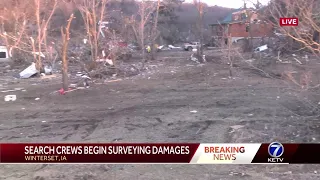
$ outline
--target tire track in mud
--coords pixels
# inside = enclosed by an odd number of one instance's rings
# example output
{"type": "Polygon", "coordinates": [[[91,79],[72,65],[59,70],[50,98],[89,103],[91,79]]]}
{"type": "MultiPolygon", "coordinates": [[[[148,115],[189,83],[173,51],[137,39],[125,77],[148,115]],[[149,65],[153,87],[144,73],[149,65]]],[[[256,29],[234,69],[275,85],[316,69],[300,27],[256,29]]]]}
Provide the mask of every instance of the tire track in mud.
{"type": "Polygon", "coordinates": [[[52,120],[54,121],[47,120],[46,122],[40,123],[38,121],[30,120],[26,119],[28,125],[22,125],[14,127],[6,128],[5,127],[0,129],[7,136],[0,137],[0,140],[4,141],[15,140],[15,141],[31,139],[37,139],[41,141],[49,139],[55,139],[55,141],[59,141],[78,140],[78,141],[85,140],[97,129],[102,121],[100,120],[91,120],[93,119],[85,120],[79,120],[67,119],[58,121],[52,120]]]}
{"type": "MultiPolygon", "coordinates": [[[[235,116],[242,118],[248,118],[246,114],[252,113],[264,116],[275,108],[266,108],[265,105],[261,108],[252,109],[247,107],[255,106],[253,101],[248,101],[248,87],[244,88],[233,88],[227,89],[223,88],[203,89],[199,92],[192,89],[179,90],[173,89],[154,91],[153,95],[150,90],[145,90],[145,97],[146,101],[142,102],[137,101],[133,104],[128,104],[124,108],[116,109],[102,108],[101,103],[89,108],[84,112],[76,108],[72,109],[48,108],[48,111],[40,112],[32,112],[25,114],[24,118],[41,119],[48,119],[56,118],[52,121],[49,120],[45,123],[30,125],[21,129],[33,132],[27,136],[28,138],[55,137],[61,141],[75,140],[90,140],[90,135],[94,134],[97,128],[108,130],[110,127],[106,126],[106,121],[110,121],[109,124],[122,122],[125,126],[121,128],[129,132],[151,128],[157,131],[165,131],[160,136],[164,139],[175,141],[176,140],[194,141],[201,140],[203,135],[211,131],[216,131],[221,141],[228,139],[229,126],[238,120],[229,120],[235,116]],[[130,118],[135,117],[139,118],[138,122],[128,122],[124,117],[130,118]],[[188,122],[181,123],[176,117],[181,116],[180,118],[189,117],[188,122]],[[192,115],[189,113],[191,107],[202,112],[192,115]],[[85,117],[87,119],[71,119],[76,115],[85,117]],[[162,117],[170,116],[175,117],[171,121],[162,117]],[[214,117],[210,117],[212,111],[218,112],[214,117]],[[238,92],[233,95],[234,91],[238,92]],[[153,96],[157,96],[155,100],[153,96]],[[220,96],[215,95],[220,93],[220,96]]],[[[2,137],[1,140],[10,140],[14,139],[18,140],[20,136],[15,135],[11,136],[2,137]]],[[[19,131],[18,126],[10,129],[12,131],[19,131]]],[[[136,96],[131,100],[139,99],[141,96],[136,96]]],[[[259,97],[255,100],[259,101],[264,97],[259,97]]],[[[120,139],[126,139],[126,137],[120,137],[120,139]]],[[[130,93],[137,93],[135,90],[130,93]]],[[[20,115],[20,120],[24,117],[20,115]]]]}
{"type": "MultiPolygon", "coordinates": [[[[266,96],[277,96],[275,90],[270,88],[269,84],[255,88],[243,86],[239,87],[230,87],[230,83],[224,83],[220,88],[220,82],[213,87],[200,86],[190,79],[194,77],[190,73],[184,82],[179,82],[180,86],[172,83],[177,79],[169,79],[164,83],[157,82],[149,86],[146,81],[146,87],[152,87],[139,92],[140,84],[133,88],[124,84],[120,90],[124,94],[106,94],[111,90],[106,87],[89,95],[84,98],[63,100],[63,96],[58,99],[52,98],[55,104],[41,104],[50,107],[38,114],[35,110],[25,113],[18,112],[17,119],[13,120],[17,110],[12,111],[8,108],[8,112],[3,111],[5,117],[11,120],[0,120],[6,126],[0,126],[1,135],[6,135],[5,142],[10,137],[16,138],[10,141],[59,141],[105,141],[156,142],[211,142],[215,143],[240,142],[266,142],[273,138],[287,141],[292,140],[308,142],[313,137],[318,137],[319,130],[318,121],[312,122],[295,117],[291,118],[292,114],[284,109],[273,99],[267,99],[266,96]],[[57,102],[60,101],[74,107],[65,110],[57,107],[57,102]],[[28,138],[18,133],[22,131],[29,132],[32,138],[28,138]],[[258,91],[256,97],[252,96],[252,90],[258,91]],[[235,125],[239,125],[240,129],[230,129],[235,125]],[[197,110],[197,113],[190,113],[191,110],[197,110]],[[110,110],[111,105],[116,108],[110,110]],[[173,86],[168,89],[166,85],[173,86]],[[43,119],[46,123],[40,123],[43,119]],[[91,106],[88,109],[85,105],[91,106]],[[80,104],[84,100],[84,105],[80,104]],[[249,117],[248,114],[254,115],[249,117]]],[[[256,179],[266,180],[279,178],[287,180],[300,179],[319,179],[319,175],[311,173],[319,168],[314,166],[307,168],[303,166],[297,167],[233,166],[181,166],[174,166],[168,165],[164,166],[114,165],[95,165],[50,166],[33,168],[29,165],[23,166],[0,167],[0,177],[7,180],[12,179],[22,180],[26,179],[41,180],[64,179],[91,179],[95,180],[116,179],[152,179],[159,177],[163,179],[220,179],[233,180],[256,179]],[[290,170],[290,174],[285,173],[290,170]]],[[[73,93],[72,98],[76,98],[80,96],[73,93]]],[[[205,81],[202,77],[196,81],[205,81]]]]}
{"type": "MultiPolygon", "coordinates": [[[[137,104],[119,109],[108,111],[105,109],[96,110],[107,117],[111,117],[112,121],[116,121],[124,126],[127,131],[131,133],[145,131],[145,129],[153,129],[156,135],[151,135],[150,140],[157,135],[160,139],[164,139],[174,141],[180,140],[189,141],[197,141],[202,140],[202,134],[205,134],[211,131],[216,131],[218,135],[214,135],[211,137],[219,136],[217,141],[224,142],[229,139],[230,126],[233,125],[238,124],[241,119],[255,119],[263,121],[269,121],[269,119],[264,116],[271,116],[276,112],[276,115],[283,116],[288,114],[288,112],[278,111],[275,111],[275,104],[270,103],[266,104],[260,108],[250,108],[258,105],[254,105],[256,101],[248,101],[247,96],[238,96],[234,98],[226,96],[214,98],[215,93],[209,90],[205,93],[198,93],[189,97],[183,95],[175,96],[175,93],[171,94],[172,98],[169,96],[160,101],[142,102],[138,105],[137,104]],[[192,116],[191,120],[182,123],[177,119],[168,120],[165,116],[177,117],[192,116]],[[203,111],[194,115],[189,113],[191,107],[203,111]],[[213,118],[209,116],[211,110],[219,112],[213,119],[216,120],[207,120],[213,118]],[[248,117],[249,113],[254,113],[254,117],[248,117]],[[162,134],[157,134],[157,131],[162,132],[162,134]],[[239,115],[239,118],[232,118],[239,115]],[[225,112],[227,108],[229,112],[225,112]],[[176,111],[176,115],[172,113],[176,111]],[[211,122],[207,126],[207,122],[211,122]],[[187,102],[193,102],[188,104],[187,102]]],[[[258,97],[257,102],[265,97],[258,97]]],[[[217,91],[221,91],[221,89],[216,89],[217,91]]],[[[126,139],[126,137],[122,137],[121,139],[126,139]]],[[[157,94],[161,94],[159,91],[157,94]]]]}
{"type": "Polygon", "coordinates": [[[283,117],[279,120],[270,119],[260,120],[250,120],[242,121],[238,124],[244,127],[231,131],[228,142],[235,142],[240,143],[253,142],[257,143],[266,142],[278,141],[282,142],[299,143],[299,142],[314,143],[319,142],[320,136],[320,122],[317,120],[303,120],[296,116],[290,117],[283,117]]]}

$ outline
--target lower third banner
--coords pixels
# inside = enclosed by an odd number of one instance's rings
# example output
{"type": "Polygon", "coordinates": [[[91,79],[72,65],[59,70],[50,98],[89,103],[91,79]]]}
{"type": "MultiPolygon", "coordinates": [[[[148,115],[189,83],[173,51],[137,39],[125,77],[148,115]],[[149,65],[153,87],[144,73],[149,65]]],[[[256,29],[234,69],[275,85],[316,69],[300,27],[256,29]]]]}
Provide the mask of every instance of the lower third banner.
{"type": "Polygon", "coordinates": [[[320,144],[283,144],[276,142],[268,144],[226,144],[174,143],[148,144],[144,143],[106,144],[59,144],[55,143],[49,144],[42,144],[30,143],[26,144],[16,143],[10,143],[0,144],[0,163],[8,164],[13,163],[94,163],[122,163],[126,164],[133,163],[158,163],[167,164],[171,163],[182,164],[272,164],[276,163],[289,164],[301,164],[306,163],[315,164],[320,163],[320,157],[318,154],[320,151],[320,144]]]}

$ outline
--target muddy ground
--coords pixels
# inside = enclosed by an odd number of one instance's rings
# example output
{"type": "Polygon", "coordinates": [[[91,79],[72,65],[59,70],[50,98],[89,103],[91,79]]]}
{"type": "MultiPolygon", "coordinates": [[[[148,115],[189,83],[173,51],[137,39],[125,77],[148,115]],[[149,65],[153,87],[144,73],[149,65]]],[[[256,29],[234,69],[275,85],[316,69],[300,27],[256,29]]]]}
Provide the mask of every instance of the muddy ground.
{"type": "MultiPolygon", "coordinates": [[[[42,80],[38,78],[34,78],[26,80],[15,79],[11,76],[1,76],[0,89],[26,88],[26,91],[19,91],[12,93],[1,93],[0,110],[0,142],[189,142],[212,143],[226,143],[271,142],[275,140],[282,142],[320,142],[320,123],[317,110],[320,99],[316,89],[302,93],[282,79],[267,78],[245,68],[237,67],[233,70],[234,78],[229,78],[228,66],[222,61],[212,61],[200,66],[187,59],[188,53],[160,53],[157,61],[148,63],[154,68],[144,74],[119,81],[102,84],[92,84],[89,89],[75,91],[63,96],[51,93],[61,88],[60,77],[42,80]],[[9,94],[16,94],[18,99],[14,102],[4,102],[3,97],[9,94]],[[41,98],[37,102],[34,98],[41,98]],[[191,113],[194,109],[198,113],[191,113]]],[[[311,180],[320,179],[320,170],[319,165],[164,165],[0,165],[0,179],[7,180],[92,180],[131,179],[162,180],[168,179],[239,180],[252,179],[269,180],[273,179],[285,180],[298,179],[311,180]]]]}

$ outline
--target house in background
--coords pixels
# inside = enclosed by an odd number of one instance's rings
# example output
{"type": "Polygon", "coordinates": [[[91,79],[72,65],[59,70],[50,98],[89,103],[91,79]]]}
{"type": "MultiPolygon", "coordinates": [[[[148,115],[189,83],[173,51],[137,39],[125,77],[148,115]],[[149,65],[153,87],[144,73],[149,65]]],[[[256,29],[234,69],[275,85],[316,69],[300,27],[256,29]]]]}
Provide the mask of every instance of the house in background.
{"type": "Polygon", "coordinates": [[[233,11],[222,20],[210,25],[212,29],[212,33],[213,41],[217,41],[222,40],[227,41],[227,37],[231,37],[233,43],[238,40],[251,37],[253,38],[272,37],[274,28],[272,23],[265,21],[260,17],[258,12],[253,9],[241,8],[242,9],[237,9],[233,11]]]}

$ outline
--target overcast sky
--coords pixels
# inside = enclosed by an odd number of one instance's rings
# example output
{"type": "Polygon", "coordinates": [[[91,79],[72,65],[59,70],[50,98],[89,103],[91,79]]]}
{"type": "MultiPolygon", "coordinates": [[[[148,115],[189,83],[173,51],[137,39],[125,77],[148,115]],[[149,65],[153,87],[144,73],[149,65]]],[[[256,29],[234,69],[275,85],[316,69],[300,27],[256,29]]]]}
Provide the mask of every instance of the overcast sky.
{"type": "MultiPolygon", "coordinates": [[[[243,4],[243,0],[200,0],[203,2],[211,6],[217,5],[219,6],[231,8],[238,8],[242,7],[244,3],[243,4]]],[[[270,1],[268,0],[259,0],[264,6],[266,4],[270,1]]],[[[250,7],[252,3],[248,2],[247,4],[249,8],[250,7]]],[[[193,0],[187,0],[184,2],[193,2],[193,0]]],[[[257,0],[251,0],[252,2],[256,2],[257,0]]]]}

